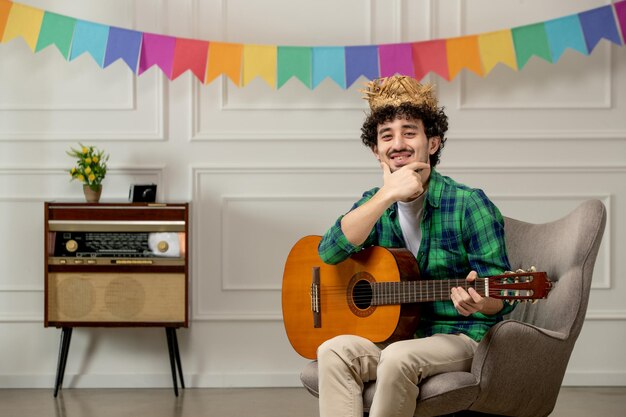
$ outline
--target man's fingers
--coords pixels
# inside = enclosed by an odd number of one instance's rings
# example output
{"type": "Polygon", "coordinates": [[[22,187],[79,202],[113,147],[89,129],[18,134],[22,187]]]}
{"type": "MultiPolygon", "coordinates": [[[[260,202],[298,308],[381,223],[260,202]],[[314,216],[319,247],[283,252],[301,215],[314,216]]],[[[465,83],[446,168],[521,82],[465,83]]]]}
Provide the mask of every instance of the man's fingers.
{"type": "Polygon", "coordinates": [[[468,291],[468,293],[472,299],[474,303],[479,303],[481,302],[483,297],[475,290],[473,288],[469,288],[468,291]]]}
{"type": "Polygon", "coordinates": [[[402,167],[401,169],[405,169],[413,171],[417,171],[423,169],[429,168],[431,166],[427,163],[415,161],[408,164],[402,167]]]}
{"type": "Polygon", "coordinates": [[[473,270],[467,275],[466,280],[470,282],[476,280],[478,277],[478,275],[476,271],[473,270]]]}

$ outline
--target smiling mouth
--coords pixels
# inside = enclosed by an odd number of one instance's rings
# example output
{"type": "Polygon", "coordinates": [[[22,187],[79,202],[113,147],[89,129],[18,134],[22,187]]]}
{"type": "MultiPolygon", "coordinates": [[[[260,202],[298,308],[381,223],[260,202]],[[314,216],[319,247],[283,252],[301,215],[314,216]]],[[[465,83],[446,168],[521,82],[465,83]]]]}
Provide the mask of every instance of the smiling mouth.
{"type": "Polygon", "coordinates": [[[411,153],[405,152],[407,153],[398,153],[390,155],[390,160],[399,165],[403,165],[409,162],[409,161],[413,155],[411,153]]]}

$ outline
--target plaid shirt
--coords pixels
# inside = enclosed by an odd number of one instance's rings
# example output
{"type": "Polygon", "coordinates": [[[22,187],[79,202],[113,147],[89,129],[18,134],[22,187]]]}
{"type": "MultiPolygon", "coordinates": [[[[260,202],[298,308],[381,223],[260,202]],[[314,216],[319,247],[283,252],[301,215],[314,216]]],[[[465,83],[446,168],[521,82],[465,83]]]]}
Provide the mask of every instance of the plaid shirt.
{"type": "MultiPolygon", "coordinates": [[[[421,279],[428,280],[458,278],[465,278],[470,270],[475,270],[482,277],[500,274],[510,269],[504,238],[503,218],[496,206],[489,200],[482,190],[470,188],[440,174],[432,169],[421,223],[422,237],[417,258],[421,279]]],[[[488,316],[478,312],[466,317],[458,313],[450,300],[423,303],[420,307],[420,321],[415,337],[423,337],[438,333],[456,334],[463,333],[479,342],[489,329],[514,307],[504,302],[504,308],[495,316],[488,316]]],[[[365,242],[359,246],[351,245],[341,230],[342,215],[323,237],[318,249],[321,257],[326,263],[333,264],[339,263],[363,248],[375,245],[392,248],[406,246],[398,218],[397,203],[388,208],[377,222],[365,242]]],[[[375,188],[364,193],[362,198],[351,209],[366,203],[380,188],[375,188]]]]}

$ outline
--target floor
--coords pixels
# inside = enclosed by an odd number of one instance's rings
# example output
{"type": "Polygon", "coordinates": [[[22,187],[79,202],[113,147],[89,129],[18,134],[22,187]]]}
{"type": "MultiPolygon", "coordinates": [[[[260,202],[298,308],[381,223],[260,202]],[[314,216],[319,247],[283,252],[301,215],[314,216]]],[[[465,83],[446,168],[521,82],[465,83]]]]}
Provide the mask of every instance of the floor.
{"type": "MultiPolygon", "coordinates": [[[[0,389],[0,417],[209,417],[316,417],[318,412],[316,399],[300,388],[224,389],[187,389],[177,398],[170,389],[65,389],[60,392],[58,398],[54,399],[52,389],[0,389]]],[[[562,388],[553,417],[622,417],[626,415],[626,387],[614,388],[562,388]]]]}

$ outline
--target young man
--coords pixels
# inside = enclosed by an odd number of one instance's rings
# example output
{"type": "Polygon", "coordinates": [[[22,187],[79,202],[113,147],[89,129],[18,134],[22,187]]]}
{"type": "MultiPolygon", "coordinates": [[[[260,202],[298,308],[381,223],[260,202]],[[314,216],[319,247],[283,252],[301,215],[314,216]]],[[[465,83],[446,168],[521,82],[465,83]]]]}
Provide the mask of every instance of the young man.
{"type": "MultiPolygon", "coordinates": [[[[430,85],[423,85],[410,77],[396,76],[374,80],[369,83],[365,91],[371,111],[363,126],[361,138],[380,163],[384,185],[365,192],[360,200],[326,232],[319,246],[319,254],[326,263],[336,264],[367,246],[405,247],[416,256],[422,279],[446,279],[464,277],[469,281],[486,276],[501,274],[510,268],[504,241],[503,219],[499,211],[481,190],[469,188],[439,174],[435,169],[446,139],[447,117],[438,104],[430,85]]],[[[347,335],[336,337],[323,343],[318,350],[320,415],[324,417],[359,417],[363,415],[362,392],[364,382],[376,380],[376,391],[370,410],[370,417],[413,416],[419,391],[418,383],[426,377],[444,372],[469,370],[477,344],[493,324],[501,320],[501,316],[513,308],[500,300],[481,296],[475,290],[458,287],[451,290],[450,301],[439,301],[421,304],[419,325],[414,339],[379,346],[359,336],[347,335]]]]}

